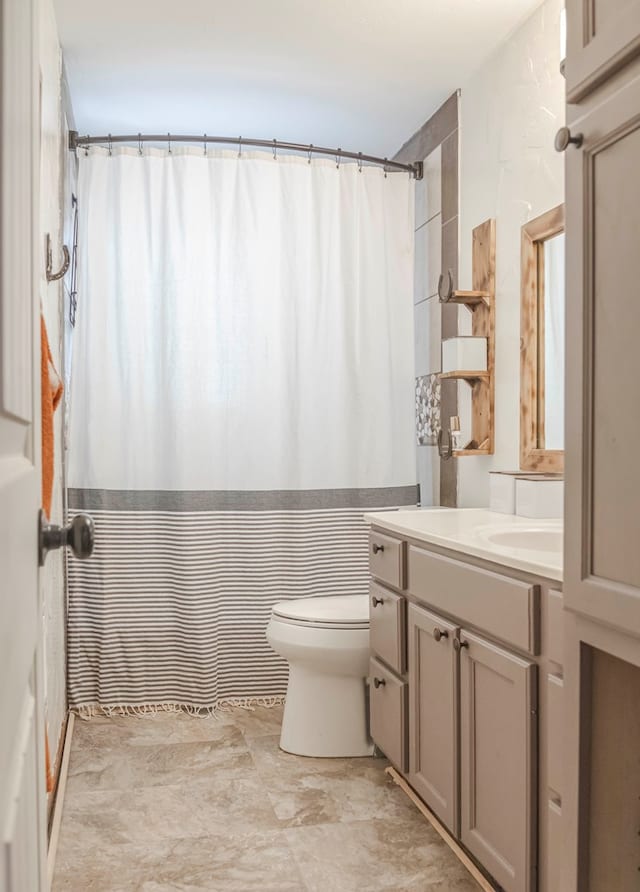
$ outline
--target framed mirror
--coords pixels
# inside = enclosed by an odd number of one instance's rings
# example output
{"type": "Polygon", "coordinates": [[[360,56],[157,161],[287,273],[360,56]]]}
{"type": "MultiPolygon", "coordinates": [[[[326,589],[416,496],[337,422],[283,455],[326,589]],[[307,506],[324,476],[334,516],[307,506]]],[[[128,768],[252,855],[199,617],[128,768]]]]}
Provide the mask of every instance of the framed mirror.
{"type": "Polygon", "coordinates": [[[520,469],[553,472],[562,472],[564,468],[564,354],[565,282],[564,205],[560,205],[524,225],[521,232],[521,360],[520,469]]]}

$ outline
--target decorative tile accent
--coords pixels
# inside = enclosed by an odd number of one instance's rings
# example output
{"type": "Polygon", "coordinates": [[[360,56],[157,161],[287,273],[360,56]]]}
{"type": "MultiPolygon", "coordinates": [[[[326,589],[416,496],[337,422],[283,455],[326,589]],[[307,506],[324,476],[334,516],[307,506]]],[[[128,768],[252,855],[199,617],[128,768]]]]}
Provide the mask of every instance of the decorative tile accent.
{"type": "Polygon", "coordinates": [[[440,379],[437,374],[416,377],[415,390],[416,416],[416,436],[418,445],[434,445],[437,441],[437,435],[440,424],[440,411],[441,389],[440,379]]]}

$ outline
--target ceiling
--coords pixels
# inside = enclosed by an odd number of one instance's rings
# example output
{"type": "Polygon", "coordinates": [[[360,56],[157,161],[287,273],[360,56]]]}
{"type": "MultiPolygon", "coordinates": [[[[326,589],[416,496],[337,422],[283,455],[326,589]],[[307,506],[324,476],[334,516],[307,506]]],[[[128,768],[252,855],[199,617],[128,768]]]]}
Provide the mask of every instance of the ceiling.
{"type": "Polygon", "coordinates": [[[106,0],[54,0],[77,127],[81,133],[189,132],[280,139],[391,156],[537,5],[541,0],[249,0],[106,0]]]}

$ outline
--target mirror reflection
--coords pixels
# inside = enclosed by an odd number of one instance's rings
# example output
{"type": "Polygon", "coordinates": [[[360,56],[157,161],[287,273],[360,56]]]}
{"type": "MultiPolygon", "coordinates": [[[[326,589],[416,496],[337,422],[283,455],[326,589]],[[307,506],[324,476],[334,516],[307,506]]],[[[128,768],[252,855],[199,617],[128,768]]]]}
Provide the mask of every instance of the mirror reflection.
{"type": "Polygon", "coordinates": [[[538,328],[539,346],[538,417],[538,449],[562,450],[564,446],[564,367],[565,363],[564,348],[565,326],[565,232],[560,232],[541,243],[540,261],[544,268],[538,278],[538,283],[544,294],[538,294],[538,304],[541,317],[538,328]]]}

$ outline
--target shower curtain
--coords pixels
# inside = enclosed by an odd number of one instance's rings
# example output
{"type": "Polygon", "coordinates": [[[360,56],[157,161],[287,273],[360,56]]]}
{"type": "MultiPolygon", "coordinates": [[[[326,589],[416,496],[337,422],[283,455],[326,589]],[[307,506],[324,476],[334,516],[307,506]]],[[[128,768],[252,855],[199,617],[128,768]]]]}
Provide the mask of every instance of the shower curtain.
{"type": "Polygon", "coordinates": [[[69,694],[74,709],[185,707],[211,710],[224,703],[265,702],[286,690],[287,666],[270,650],[264,635],[272,604],[286,598],[367,593],[367,546],[362,511],[416,504],[413,402],[412,260],[413,185],[407,175],[288,155],[149,149],[91,150],[79,158],[78,304],[71,377],[68,478],[70,511],[89,511],[97,522],[94,558],[69,563],[69,694]]]}

